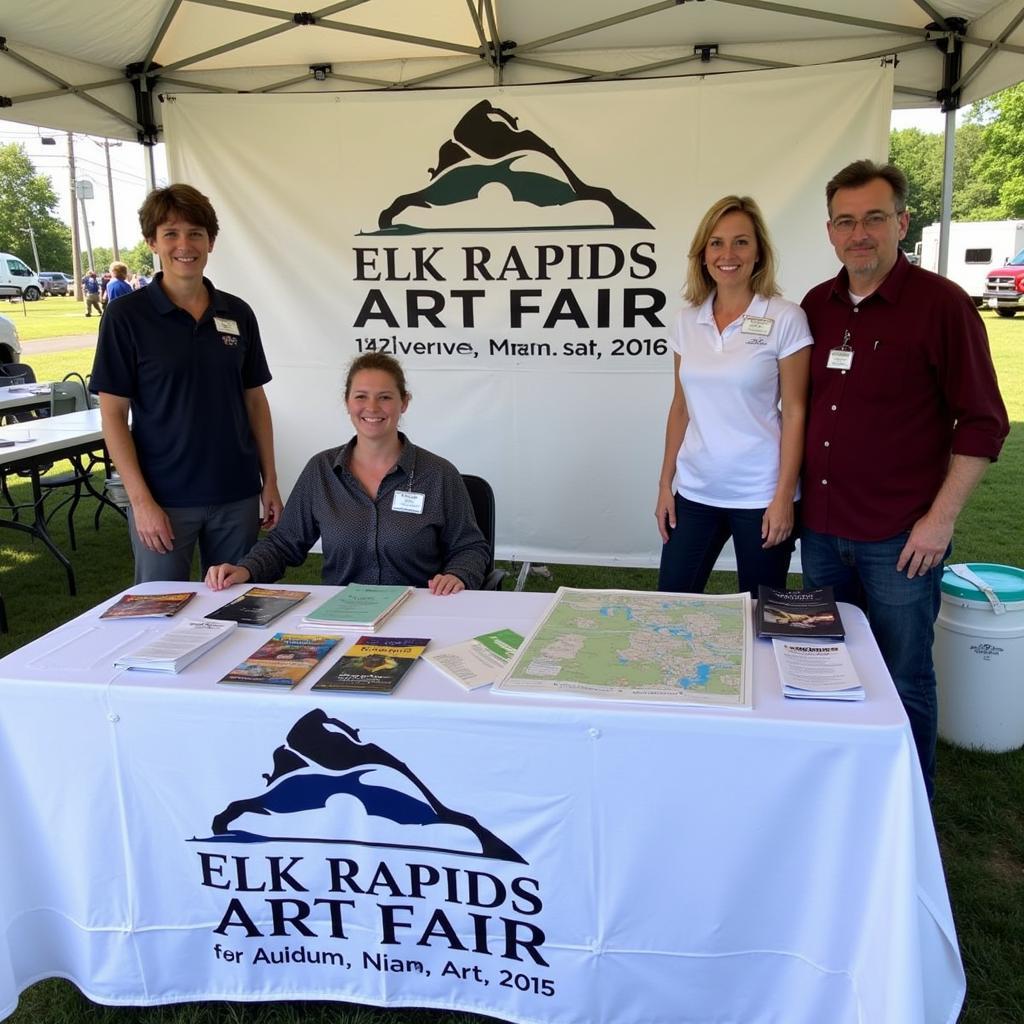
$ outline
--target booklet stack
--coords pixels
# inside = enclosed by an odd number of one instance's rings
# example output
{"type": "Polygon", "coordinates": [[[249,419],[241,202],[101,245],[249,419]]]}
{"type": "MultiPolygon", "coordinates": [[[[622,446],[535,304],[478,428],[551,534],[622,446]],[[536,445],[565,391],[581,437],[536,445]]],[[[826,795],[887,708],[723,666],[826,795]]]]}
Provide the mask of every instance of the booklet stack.
{"type": "Polygon", "coordinates": [[[778,590],[760,585],[756,613],[756,627],[758,636],[762,638],[819,638],[842,639],[845,633],[832,587],[803,590],[778,590]]]}
{"type": "Polygon", "coordinates": [[[396,608],[413,593],[414,588],[406,586],[383,586],[352,583],[311,612],[300,623],[304,627],[333,632],[358,631],[362,633],[375,633],[396,608]]]}
{"type": "Polygon", "coordinates": [[[437,668],[447,677],[468,690],[492,684],[504,676],[510,662],[525,638],[511,629],[502,629],[474,637],[473,639],[425,654],[424,659],[437,668]]]}
{"type": "Polygon", "coordinates": [[[283,633],[277,633],[247,659],[222,678],[219,682],[246,685],[263,685],[293,687],[313,669],[332,649],[338,641],[336,637],[283,633]]]}
{"type": "Polygon", "coordinates": [[[225,605],[206,616],[206,619],[232,621],[246,627],[264,627],[292,608],[308,596],[310,592],[260,587],[253,587],[248,590],[225,605]]]}
{"type": "Polygon", "coordinates": [[[127,594],[101,614],[100,618],[170,617],[176,614],[195,596],[195,592],[183,592],[181,593],[146,594],[127,594]]]}
{"type": "Polygon", "coordinates": [[[408,638],[361,636],[355,644],[312,686],[311,690],[328,690],[356,692],[391,693],[428,644],[429,638],[408,638]]]}
{"type": "Polygon", "coordinates": [[[118,658],[114,663],[115,667],[160,673],[175,674],[216,645],[235,629],[238,624],[232,621],[212,622],[205,619],[187,621],[157,639],[118,658]]]}
{"type": "Polygon", "coordinates": [[[832,642],[774,639],[772,643],[784,695],[789,698],[858,701],[865,700],[865,692],[844,642],[832,642]]]}

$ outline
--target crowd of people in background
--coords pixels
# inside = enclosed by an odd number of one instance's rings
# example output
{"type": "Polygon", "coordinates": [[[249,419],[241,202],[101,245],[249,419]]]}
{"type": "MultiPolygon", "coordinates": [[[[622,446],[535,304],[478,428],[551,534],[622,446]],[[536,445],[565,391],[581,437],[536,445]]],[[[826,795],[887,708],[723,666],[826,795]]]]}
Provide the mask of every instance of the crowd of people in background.
{"type": "Polygon", "coordinates": [[[145,287],[151,282],[151,277],[145,273],[132,271],[128,265],[121,261],[115,261],[110,264],[109,269],[100,276],[91,266],[82,278],[82,288],[85,305],[85,316],[90,318],[94,309],[100,317],[112,300],[145,287]]]}

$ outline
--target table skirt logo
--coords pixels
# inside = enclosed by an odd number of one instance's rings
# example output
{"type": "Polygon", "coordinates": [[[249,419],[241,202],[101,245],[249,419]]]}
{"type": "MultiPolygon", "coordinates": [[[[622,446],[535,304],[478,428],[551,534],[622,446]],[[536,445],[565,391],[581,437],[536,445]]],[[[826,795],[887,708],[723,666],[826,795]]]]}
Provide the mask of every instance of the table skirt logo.
{"type": "Polygon", "coordinates": [[[550,143],[529,129],[519,130],[519,119],[483,99],[470,108],[457,122],[450,137],[440,145],[435,166],[428,169],[429,183],[417,190],[398,196],[379,212],[377,230],[363,233],[373,235],[409,235],[441,230],[505,231],[515,227],[653,229],[651,222],[608,189],[585,182],[550,143]],[[445,216],[430,213],[438,208],[464,206],[452,222],[437,224],[445,216]],[[491,185],[499,188],[490,190],[490,201],[482,201],[481,193],[491,185]],[[507,222],[480,223],[496,216],[507,222]],[[563,215],[557,208],[568,208],[563,215]]]}
{"type": "Polygon", "coordinates": [[[378,745],[361,741],[358,730],[316,708],[301,717],[288,732],[285,743],[274,750],[272,772],[262,774],[267,788],[257,795],[241,795],[213,816],[211,837],[194,841],[256,844],[285,841],[350,844],[467,855],[525,864],[525,859],[472,815],[445,805],[408,765],[378,745]]]}

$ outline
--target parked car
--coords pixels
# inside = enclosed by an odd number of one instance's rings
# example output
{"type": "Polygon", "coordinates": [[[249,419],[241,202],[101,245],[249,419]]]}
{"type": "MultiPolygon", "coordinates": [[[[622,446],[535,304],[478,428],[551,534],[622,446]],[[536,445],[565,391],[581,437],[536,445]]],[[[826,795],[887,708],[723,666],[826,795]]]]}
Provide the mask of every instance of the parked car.
{"type": "Polygon", "coordinates": [[[21,347],[17,329],[13,321],[7,317],[0,315],[0,363],[20,363],[21,347]]]}
{"type": "Polygon", "coordinates": [[[38,279],[45,295],[68,295],[73,289],[73,279],[64,273],[58,272],[39,272],[38,279]]]}

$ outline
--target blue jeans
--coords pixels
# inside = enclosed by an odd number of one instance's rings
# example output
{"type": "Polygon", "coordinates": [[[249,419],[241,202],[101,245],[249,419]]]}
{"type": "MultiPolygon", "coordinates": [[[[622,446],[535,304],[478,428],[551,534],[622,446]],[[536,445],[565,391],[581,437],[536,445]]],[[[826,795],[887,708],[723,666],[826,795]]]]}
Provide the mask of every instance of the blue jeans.
{"type": "Polygon", "coordinates": [[[933,794],[937,729],[937,695],[932,653],[934,626],[940,607],[943,564],[939,563],[924,575],[908,579],[906,573],[896,571],[896,564],[910,531],[885,540],[872,542],[854,541],[805,529],[800,537],[804,587],[833,586],[837,600],[854,603],[863,609],[909,719],[929,797],[933,794]]]}
{"type": "Polygon", "coordinates": [[[201,561],[201,580],[211,565],[223,563],[237,563],[255,544],[259,530],[260,498],[256,495],[237,502],[203,507],[165,507],[174,535],[174,549],[167,553],[154,552],[144,546],[136,532],[133,514],[129,508],[129,533],[135,559],[135,583],[158,581],[186,581],[190,579],[193,554],[198,541],[201,561]]]}
{"type": "Polygon", "coordinates": [[[795,535],[768,549],[762,547],[761,529],[765,509],[722,508],[698,503],[675,494],[675,506],[677,526],[669,531],[669,539],[663,546],[659,571],[658,590],[667,592],[702,593],[715,563],[728,538],[732,536],[736,555],[739,591],[749,591],[756,599],[759,584],[785,590],[790,560],[795,544],[795,535]]]}

